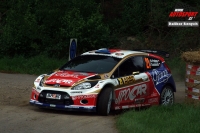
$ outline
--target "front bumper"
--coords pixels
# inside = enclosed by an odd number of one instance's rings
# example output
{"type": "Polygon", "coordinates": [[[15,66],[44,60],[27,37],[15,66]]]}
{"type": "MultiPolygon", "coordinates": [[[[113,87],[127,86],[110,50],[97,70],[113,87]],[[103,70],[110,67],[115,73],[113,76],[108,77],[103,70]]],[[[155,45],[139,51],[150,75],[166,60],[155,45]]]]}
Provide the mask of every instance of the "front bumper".
{"type": "Polygon", "coordinates": [[[81,111],[92,112],[96,112],[96,106],[87,106],[71,105],[62,105],[50,104],[42,103],[36,100],[32,100],[32,98],[29,103],[32,105],[33,105],[43,108],[47,108],[60,110],[75,111],[81,111]]]}

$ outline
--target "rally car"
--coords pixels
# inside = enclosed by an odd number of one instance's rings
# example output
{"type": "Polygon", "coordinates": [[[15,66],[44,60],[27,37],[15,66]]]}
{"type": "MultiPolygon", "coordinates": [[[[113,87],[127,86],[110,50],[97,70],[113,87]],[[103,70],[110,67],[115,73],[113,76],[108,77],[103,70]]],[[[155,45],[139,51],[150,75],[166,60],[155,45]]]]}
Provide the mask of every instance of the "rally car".
{"type": "MultiPolygon", "coordinates": [[[[129,50],[109,49],[105,49],[94,50],[84,53],[74,58],[52,73],[40,75],[34,82],[31,95],[30,104],[39,106],[40,107],[56,109],[75,110],[95,111],[102,115],[108,115],[111,110],[116,110],[139,107],[157,105],[169,105],[174,103],[174,92],[176,92],[176,87],[171,72],[164,59],[158,54],[163,52],[147,50],[139,50],[135,51],[129,50]]],[[[167,53],[166,56],[170,56],[167,53]]]]}

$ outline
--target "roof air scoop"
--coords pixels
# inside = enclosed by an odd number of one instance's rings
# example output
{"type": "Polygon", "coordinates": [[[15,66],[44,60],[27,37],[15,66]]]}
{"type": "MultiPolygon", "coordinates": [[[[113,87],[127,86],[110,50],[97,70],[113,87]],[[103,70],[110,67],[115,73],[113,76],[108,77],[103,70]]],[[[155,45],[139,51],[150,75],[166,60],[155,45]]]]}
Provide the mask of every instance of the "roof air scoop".
{"type": "Polygon", "coordinates": [[[106,48],[102,48],[100,49],[95,51],[95,53],[107,54],[111,54],[109,50],[106,48]]]}

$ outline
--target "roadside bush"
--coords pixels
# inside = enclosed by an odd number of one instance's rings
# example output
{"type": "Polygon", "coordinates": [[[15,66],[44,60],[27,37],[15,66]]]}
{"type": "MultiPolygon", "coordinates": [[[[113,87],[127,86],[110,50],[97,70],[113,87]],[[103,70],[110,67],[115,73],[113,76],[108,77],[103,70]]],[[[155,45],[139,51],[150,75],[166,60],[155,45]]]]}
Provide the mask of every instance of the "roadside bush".
{"type": "MultiPolygon", "coordinates": [[[[181,2],[184,4],[195,7],[197,10],[200,9],[200,2],[194,1],[176,0],[166,1],[155,0],[147,1],[134,1],[124,0],[123,5],[123,10],[120,18],[116,19],[110,23],[110,28],[116,29],[115,32],[117,32],[120,37],[128,36],[132,36],[137,39],[138,39],[140,43],[133,43],[129,45],[135,45],[131,47],[142,49],[155,49],[169,51],[172,57],[179,56],[183,51],[192,50],[200,47],[200,32],[199,28],[192,27],[175,28],[177,27],[168,27],[168,21],[170,21],[169,14],[170,12],[174,11],[175,6],[177,2],[181,2]]],[[[196,21],[199,21],[199,15],[196,21]]],[[[124,45],[123,43],[119,45],[124,45]]]]}
{"type": "Polygon", "coordinates": [[[149,1],[133,0],[135,1],[129,0],[123,0],[122,3],[122,9],[121,16],[120,18],[116,18],[113,22],[110,22],[110,24],[111,28],[120,34],[127,35],[135,35],[143,31],[144,27],[147,25],[149,6],[149,1]]]}
{"type": "Polygon", "coordinates": [[[76,0],[69,1],[63,0],[56,1],[52,0],[46,0],[42,1],[34,0],[31,1],[27,0],[20,0],[18,1],[14,1],[10,10],[8,11],[5,25],[3,28],[3,32],[0,37],[1,49],[0,51],[2,55],[14,56],[18,55],[27,56],[33,56],[39,54],[44,54],[60,58],[67,55],[68,53],[69,42],[70,38],[78,38],[78,48],[80,52],[91,49],[95,47],[104,47],[108,45],[110,32],[109,27],[102,23],[103,16],[99,13],[99,6],[92,0],[84,0],[80,1],[76,0]]]}

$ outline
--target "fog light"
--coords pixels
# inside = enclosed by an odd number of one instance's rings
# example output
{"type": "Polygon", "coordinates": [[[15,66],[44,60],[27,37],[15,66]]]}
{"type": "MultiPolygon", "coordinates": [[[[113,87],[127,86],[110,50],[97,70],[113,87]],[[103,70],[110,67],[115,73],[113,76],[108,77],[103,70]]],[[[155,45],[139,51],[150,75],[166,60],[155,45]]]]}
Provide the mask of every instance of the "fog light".
{"type": "Polygon", "coordinates": [[[84,99],[82,101],[81,99],[81,104],[87,104],[88,102],[88,100],[84,99]]]}

